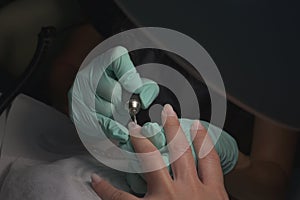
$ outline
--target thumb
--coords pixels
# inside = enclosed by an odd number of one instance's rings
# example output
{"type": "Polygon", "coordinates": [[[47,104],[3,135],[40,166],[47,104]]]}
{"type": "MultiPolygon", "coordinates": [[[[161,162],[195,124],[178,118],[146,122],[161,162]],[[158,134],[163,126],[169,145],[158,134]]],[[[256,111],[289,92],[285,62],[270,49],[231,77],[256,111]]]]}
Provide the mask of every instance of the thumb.
{"type": "Polygon", "coordinates": [[[103,200],[136,200],[138,199],[134,196],[126,192],[120,190],[116,188],[106,181],[101,178],[97,175],[96,174],[92,174],[91,178],[92,180],[92,186],[95,191],[99,197],[103,200]]]}
{"type": "Polygon", "coordinates": [[[139,94],[141,100],[142,106],[143,109],[147,109],[156,98],[158,96],[160,88],[159,87],[157,83],[151,80],[145,78],[141,78],[142,82],[143,85],[135,91],[138,95],[139,94]]]}

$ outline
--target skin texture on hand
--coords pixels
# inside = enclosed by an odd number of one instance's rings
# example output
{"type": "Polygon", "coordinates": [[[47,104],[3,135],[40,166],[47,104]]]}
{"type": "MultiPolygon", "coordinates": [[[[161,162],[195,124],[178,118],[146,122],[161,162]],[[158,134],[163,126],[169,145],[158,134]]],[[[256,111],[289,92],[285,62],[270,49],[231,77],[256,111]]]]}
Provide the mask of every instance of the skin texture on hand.
{"type": "MultiPolygon", "coordinates": [[[[237,145],[235,140],[229,134],[215,126],[212,125],[205,121],[201,121],[201,123],[207,131],[210,137],[213,142],[215,150],[220,158],[223,174],[229,173],[236,165],[238,158],[239,153],[237,145]],[[222,132],[218,138],[216,134],[217,129],[222,132]],[[209,124],[210,128],[208,129],[209,124]]],[[[148,122],[141,127],[141,134],[149,139],[151,142],[160,152],[164,161],[168,164],[168,169],[170,174],[172,175],[172,171],[169,165],[170,160],[166,147],[167,143],[165,134],[165,130],[161,126],[156,123],[152,123],[148,122]]],[[[126,176],[127,182],[130,186],[134,193],[141,194],[145,194],[147,190],[146,186],[146,182],[141,174],[133,173],[128,173],[126,176]]],[[[191,146],[193,156],[195,160],[194,164],[197,164],[197,159],[195,149],[192,144],[192,138],[190,133],[190,129],[194,121],[189,119],[182,118],[177,120],[179,120],[181,128],[191,146]]],[[[127,143],[120,146],[125,151],[134,152],[132,144],[128,141],[127,143]]]]}
{"type": "MultiPolygon", "coordinates": [[[[181,156],[171,164],[173,175],[172,179],[159,152],[151,142],[140,134],[141,130],[140,126],[133,124],[129,126],[131,136],[130,138],[136,152],[141,153],[151,153],[152,156],[139,156],[142,167],[146,169],[153,165],[162,167],[158,170],[144,173],[145,180],[147,181],[147,194],[141,199],[164,200],[177,200],[187,199],[191,200],[198,199],[229,199],[224,187],[222,170],[217,152],[213,148],[204,158],[199,158],[198,171],[194,164],[194,160],[190,146],[183,152],[181,147],[186,145],[188,142],[180,126],[178,118],[170,105],[166,105],[162,113],[162,121],[165,121],[164,128],[166,132],[166,137],[168,144],[172,141],[173,145],[169,145],[170,157],[176,157],[179,152],[181,156]]],[[[92,174],[92,185],[96,193],[104,200],[136,200],[140,198],[116,188],[95,174],[92,174]]],[[[204,139],[207,134],[206,130],[199,121],[196,121],[191,128],[191,132],[195,137],[194,143],[195,151],[199,154],[204,139]]]]}

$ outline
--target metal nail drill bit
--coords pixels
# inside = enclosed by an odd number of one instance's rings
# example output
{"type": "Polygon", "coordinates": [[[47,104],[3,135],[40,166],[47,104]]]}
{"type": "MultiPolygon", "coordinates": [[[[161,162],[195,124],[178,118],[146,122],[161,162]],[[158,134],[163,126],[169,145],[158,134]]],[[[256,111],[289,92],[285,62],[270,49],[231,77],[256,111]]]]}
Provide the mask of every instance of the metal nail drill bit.
{"type": "Polygon", "coordinates": [[[140,110],[141,105],[139,96],[137,94],[133,94],[130,99],[128,105],[129,113],[131,117],[132,121],[133,121],[137,124],[136,114],[137,116],[137,114],[140,110]]]}

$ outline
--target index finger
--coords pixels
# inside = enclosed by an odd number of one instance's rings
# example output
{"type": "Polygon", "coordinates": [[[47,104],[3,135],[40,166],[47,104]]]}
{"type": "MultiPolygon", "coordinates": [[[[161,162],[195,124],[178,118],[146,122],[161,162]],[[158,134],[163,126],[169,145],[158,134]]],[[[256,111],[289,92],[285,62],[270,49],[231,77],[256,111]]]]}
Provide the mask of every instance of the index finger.
{"type": "Polygon", "coordinates": [[[161,188],[164,188],[172,182],[172,179],[164,162],[160,153],[154,145],[146,138],[140,135],[141,127],[132,122],[128,126],[129,128],[131,141],[136,153],[138,153],[137,157],[138,157],[141,162],[142,168],[144,172],[145,170],[144,176],[147,183],[148,191],[161,190],[161,188]]]}

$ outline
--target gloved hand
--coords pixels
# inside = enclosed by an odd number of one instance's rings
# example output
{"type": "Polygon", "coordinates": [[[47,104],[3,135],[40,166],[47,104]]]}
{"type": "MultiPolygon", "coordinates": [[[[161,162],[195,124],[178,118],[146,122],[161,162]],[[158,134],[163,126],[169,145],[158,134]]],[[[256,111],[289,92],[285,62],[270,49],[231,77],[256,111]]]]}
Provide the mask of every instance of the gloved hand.
{"type": "MultiPolygon", "coordinates": [[[[129,56],[128,51],[123,47],[119,46],[109,50],[103,54],[91,61],[90,65],[91,69],[83,72],[85,77],[90,78],[94,70],[93,68],[102,67],[104,71],[98,83],[95,96],[95,109],[97,118],[102,129],[108,138],[114,139],[120,142],[125,142],[129,139],[128,134],[128,129],[113,119],[113,114],[117,113],[126,113],[128,116],[128,111],[125,110],[125,104],[122,100],[122,92],[125,90],[130,93],[139,94],[142,109],[147,109],[149,106],[157,96],[159,92],[159,88],[157,84],[151,80],[140,77],[133,64],[129,56]],[[104,63],[108,63],[109,65],[105,65],[104,63]]],[[[74,114],[70,105],[72,105],[72,87],[69,92],[69,99],[70,113],[71,119],[74,114]]]]}
{"type": "MultiPolygon", "coordinates": [[[[220,130],[218,127],[211,125],[208,133],[215,146],[214,146],[220,158],[222,169],[224,174],[229,173],[234,167],[238,159],[238,148],[235,139],[226,132],[222,130],[220,137],[217,139],[214,133],[216,130],[220,130]]],[[[172,174],[171,168],[169,166],[169,158],[165,148],[163,148],[166,144],[166,140],[165,136],[164,131],[161,126],[156,123],[146,123],[142,128],[141,133],[145,136],[151,136],[149,139],[160,151],[164,160],[168,165],[170,174],[172,174]],[[153,137],[153,133],[158,133],[156,134],[153,137]]],[[[128,173],[126,178],[129,185],[134,192],[140,194],[146,194],[146,183],[143,178],[141,174],[128,173]]],[[[182,118],[180,121],[181,127],[184,132],[185,133],[190,144],[192,143],[190,135],[190,128],[194,121],[195,120],[191,120],[182,118]]],[[[129,141],[125,144],[121,145],[121,148],[128,151],[134,152],[132,147],[129,141]]],[[[205,121],[201,121],[201,124],[208,130],[209,123],[205,121]]],[[[195,159],[195,163],[197,166],[196,154],[195,154],[193,146],[191,145],[192,151],[195,159]]]]}
{"type": "MultiPolygon", "coordinates": [[[[141,101],[141,105],[143,109],[149,108],[149,106],[157,96],[159,92],[159,88],[157,84],[151,80],[140,78],[140,77],[131,61],[126,49],[122,47],[116,47],[106,52],[101,58],[104,60],[100,60],[96,58],[91,62],[92,67],[107,67],[102,63],[110,63],[100,78],[95,95],[95,102],[96,114],[102,129],[108,138],[114,139],[120,142],[120,147],[125,150],[133,152],[134,151],[129,141],[128,129],[113,119],[113,115],[116,111],[121,112],[124,110],[124,102],[122,102],[122,93],[123,89],[131,93],[139,94],[141,101]]],[[[235,140],[227,133],[223,131],[216,144],[215,147],[220,157],[222,167],[224,174],[228,173],[235,166],[238,156],[238,149],[235,140]]],[[[153,133],[157,132],[157,134],[149,138],[156,147],[161,150],[161,153],[166,163],[169,164],[168,153],[163,151],[166,141],[163,129],[157,123],[146,123],[142,128],[142,134],[146,136],[153,135],[153,133]]],[[[141,175],[132,173],[127,175],[127,180],[133,191],[137,193],[144,194],[146,191],[146,184],[141,175]]],[[[181,126],[187,137],[189,139],[190,130],[193,120],[184,119],[180,119],[181,126]]],[[[219,129],[211,125],[211,129],[208,131],[213,141],[216,140],[213,133],[214,129],[219,129]]],[[[72,88],[69,92],[69,105],[72,105],[71,100],[72,88]]],[[[207,128],[209,124],[207,122],[201,121],[202,124],[207,128]]],[[[192,146],[194,158],[196,158],[195,153],[192,146]]],[[[91,76],[87,72],[86,77],[91,76]]],[[[72,119],[72,109],[70,109],[72,119]]],[[[169,169],[170,173],[172,173],[170,167],[169,169]]]]}

